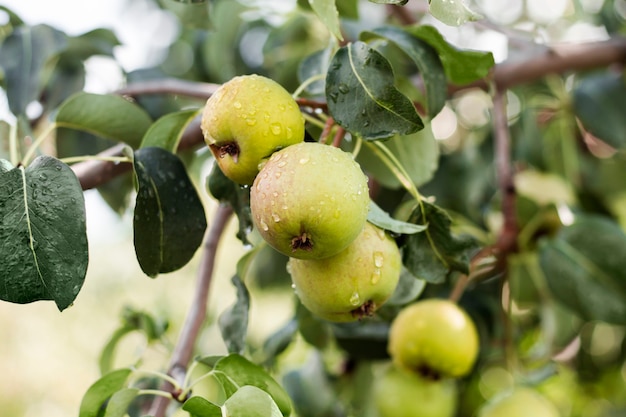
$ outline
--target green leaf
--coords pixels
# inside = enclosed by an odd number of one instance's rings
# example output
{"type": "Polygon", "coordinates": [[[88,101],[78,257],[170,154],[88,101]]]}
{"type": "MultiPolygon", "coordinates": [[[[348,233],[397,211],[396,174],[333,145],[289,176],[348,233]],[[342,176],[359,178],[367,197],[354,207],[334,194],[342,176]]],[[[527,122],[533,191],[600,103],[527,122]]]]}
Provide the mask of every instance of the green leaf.
{"type": "Polygon", "coordinates": [[[16,115],[24,114],[27,106],[32,102],[38,100],[43,86],[43,74],[45,66],[49,61],[66,47],[67,43],[66,35],[62,32],[46,25],[38,25],[34,26],[19,26],[5,38],[0,47],[0,66],[4,73],[4,82],[10,110],[16,115]]]}
{"type": "Polygon", "coordinates": [[[308,0],[312,9],[317,15],[322,22],[336,38],[342,41],[343,37],[340,26],[339,14],[336,5],[336,0],[308,0]]]}
{"type": "Polygon", "coordinates": [[[387,350],[389,327],[389,323],[384,321],[359,321],[350,323],[335,323],[331,324],[334,336],[338,344],[349,356],[353,360],[361,361],[364,360],[373,360],[388,359],[389,357],[387,350]]]}
{"type": "Polygon", "coordinates": [[[234,304],[222,313],[219,318],[218,322],[222,336],[229,352],[234,353],[241,353],[245,350],[248,324],[248,320],[250,297],[245,284],[239,276],[235,275],[231,280],[237,291],[237,298],[234,304]]]}
{"type": "Polygon", "coordinates": [[[468,84],[479,79],[486,77],[495,63],[492,53],[488,52],[467,50],[459,50],[448,43],[435,27],[428,25],[418,25],[420,26],[405,27],[405,30],[417,37],[425,41],[435,48],[444,67],[446,75],[450,82],[459,85],[468,84]]]}
{"type": "MultiPolygon", "coordinates": [[[[396,158],[407,173],[412,183],[419,187],[432,179],[438,167],[439,161],[439,146],[429,127],[411,135],[397,135],[383,143],[396,158]]],[[[402,185],[397,176],[383,161],[377,151],[369,146],[364,146],[357,157],[357,162],[383,186],[393,189],[400,189],[402,185]]]]}
{"type": "Polygon", "coordinates": [[[361,33],[360,39],[364,41],[369,41],[373,39],[382,38],[387,39],[400,48],[406,55],[410,57],[417,67],[423,80],[426,92],[427,108],[429,117],[433,118],[442,110],[447,100],[448,90],[447,82],[444,69],[436,50],[429,44],[423,40],[400,28],[388,26],[384,27],[378,28],[370,32],[366,31],[361,33]]]}
{"type": "Polygon", "coordinates": [[[87,93],[77,93],[71,97],[60,107],[56,117],[57,126],[89,132],[95,135],[114,140],[124,142],[135,148],[139,146],[145,133],[151,125],[152,121],[147,113],[140,107],[118,95],[102,95],[87,93]]]}
{"type": "Polygon", "coordinates": [[[285,325],[270,335],[263,343],[263,351],[267,357],[266,362],[272,363],[276,357],[286,350],[286,348],[290,345],[298,331],[298,324],[296,320],[292,319],[285,325]]]}
{"type": "Polygon", "coordinates": [[[160,147],[169,151],[175,153],[181,138],[186,128],[202,110],[193,109],[195,110],[185,110],[164,115],[152,124],[143,137],[140,147],[160,147]]]}
{"type": "Polygon", "coordinates": [[[16,303],[28,303],[39,300],[53,300],[61,311],[72,304],[83,284],[88,264],[88,248],[84,200],[82,189],[73,171],[65,164],[49,155],[36,158],[26,169],[22,166],[0,172],[0,250],[0,299],[16,303]]]}
{"type": "Polygon", "coordinates": [[[121,390],[126,385],[128,378],[133,370],[124,368],[116,370],[106,374],[90,386],[82,399],[79,411],[79,417],[98,417],[105,404],[113,394],[121,390]]]}
{"type": "Polygon", "coordinates": [[[406,4],[410,0],[369,0],[370,2],[380,4],[388,4],[399,5],[401,6],[406,4]]]}
{"type": "Polygon", "coordinates": [[[386,305],[393,306],[400,306],[405,305],[417,299],[423,292],[426,286],[426,281],[417,278],[405,267],[403,266],[399,281],[391,297],[387,300],[386,305]]]}
{"type": "Polygon", "coordinates": [[[194,396],[190,398],[183,404],[182,409],[190,414],[190,417],[222,417],[222,412],[220,407],[205,399],[198,396],[194,396]]]}
{"type": "Polygon", "coordinates": [[[67,50],[65,53],[71,55],[73,59],[81,60],[85,60],[90,57],[96,55],[113,56],[115,47],[121,44],[114,32],[109,29],[99,28],[82,34],[78,36],[69,38],[67,50]]]}
{"type": "Polygon", "coordinates": [[[622,75],[618,73],[603,73],[585,77],[575,89],[573,95],[573,102],[574,112],[586,129],[595,136],[612,146],[619,149],[626,149],[626,119],[623,114],[626,107],[626,83],[622,75]]]}
{"type": "MultiPolygon", "coordinates": [[[[301,84],[312,77],[321,75],[327,73],[331,57],[331,48],[326,48],[315,52],[302,60],[298,68],[298,78],[301,84]]],[[[325,91],[325,79],[320,79],[308,85],[304,91],[311,95],[323,95],[325,91]]]]}
{"type": "Polygon", "coordinates": [[[206,0],[162,0],[163,6],[177,16],[180,22],[187,27],[192,28],[204,29],[211,28],[210,11],[210,3],[206,0]]]}
{"type": "Polygon", "coordinates": [[[407,269],[416,277],[431,283],[443,283],[451,270],[456,270],[465,273],[469,273],[469,259],[468,252],[476,247],[472,238],[454,236],[451,231],[451,220],[444,210],[423,200],[422,207],[417,207],[411,216],[410,221],[420,224],[427,224],[428,228],[425,232],[407,236],[403,249],[403,262],[407,269]]]}
{"type": "Polygon", "coordinates": [[[244,244],[250,244],[247,238],[247,236],[251,229],[253,224],[251,216],[249,200],[250,200],[250,188],[241,186],[225,176],[217,164],[214,164],[211,172],[207,178],[206,185],[209,192],[213,197],[222,203],[229,204],[233,209],[239,221],[239,226],[237,234],[237,238],[244,244]]]}
{"type": "Polygon", "coordinates": [[[135,251],[142,270],[149,276],[154,277],[160,273],[168,273],[179,269],[189,262],[202,242],[207,225],[204,208],[202,202],[181,161],[176,155],[157,147],[141,148],[134,153],[134,165],[138,186],[133,222],[135,251]]]}
{"type": "Polygon", "coordinates": [[[366,140],[371,140],[388,138],[396,134],[408,134],[417,132],[423,128],[423,123],[411,101],[394,87],[394,78],[391,65],[382,55],[362,42],[355,42],[339,49],[332,59],[326,79],[326,95],[329,111],[336,122],[353,134],[361,137],[366,140]]]}
{"type": "Polygon", "coordinates": [[[318,318],[314,315],[305,307],[300,303],[296,296],[296,317],[298,324],[298,330],[305,341],[320,350],[321,350],[328,346],[332,338],[331,330],[329,326],[329,323],[318,318]]]}
{"type": "Polygon", "coordinates": [[[370,201],[370,207],[368,215],[368,221],[383,229],[391,231],[400,234],[412,234],[422,232],[427,229],[427,226],[409,223],[392,218],[391,216],[372,201],[370,201]]]}
{"type": "Polygon", "coordinates": [[[470,9],[465,5],[464,0],[429,0],[429,10],[433,17],[450,26],[459,26],[469,21],[475,21],[480,19],[483,17],[470,9]]]}
{"type": "Polygon", "coordinates": [[[617,224],[608,219],[594,216],[581,216],[570,226],[562,228],[555,238],[544,241],[540,247],[540,264],[552,293],[555,298],[587,320],[600,320],[622,325],[626,323],[626,235],[617,224]]]}
{"type": "Polygon", "coordinates": [[[127,415],[128,408],[132,401],[136,398],[139,393],[139,389],[135,388],[125,388],[120,390],[113,394],[107,404],[105,413],[103,417],[123,417],[127,415]]]}
{"type": "Polygon", "coordinates": [[[239,354],[231,354],[217,361],[214,370],[222,372],[226,375],[240,387],[249,386],[253,386],[263,391],[271,396],[284,416],[289,416],[291,412],[291,401],[287,393],[264,368],[251,362],[239,354]]]}
{"type": "Polygon", "coordinates": [[[234,395],[227,399],[223,406],[225,410],[225,415],[231,416],[260,417],[282,417],[281,412],[276,404],[267,393],[254,386],[242,386],[234,395]]]}

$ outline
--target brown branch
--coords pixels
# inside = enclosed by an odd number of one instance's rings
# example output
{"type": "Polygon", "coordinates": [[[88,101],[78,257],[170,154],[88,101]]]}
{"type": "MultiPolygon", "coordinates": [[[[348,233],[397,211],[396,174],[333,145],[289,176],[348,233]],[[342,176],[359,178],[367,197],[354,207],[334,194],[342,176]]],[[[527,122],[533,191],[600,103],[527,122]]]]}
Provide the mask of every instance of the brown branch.
{"type": "Polygon", "coordinates": [[[472,88],[489,89],[490,82],[494,84],[498,90],[504,90],[540,79],[551,74],[560,74],[571,72],[583,71],[608,66],[615,63],[626,63],[626,37],[617,37],[606,41],[594,42],[582,44],[562,45],[553,47],[542,54],[525,59],[505,62],[495,66],[490,77],[490,81],[482,80],[466,85],[449,87],[449,93],[472,88]]]}
{"type": "MultiPolygon", "coordinates": [[[[231,207],[227,205],[219,205],[203,248],[203,254],[199,268],[197,281],[192,302],[177,343],[171,357],[168,373],[182,385],[185,378],[188,365],[192,358],[195,345],[206,315],[209,294],[219,242],[229,219],[233,212],[231,207]]],[[[155,398],[150,415],[157,417],[164,416],[171,399],[159,396],[155,398]]],[[[160,388],[171,393],[175,396],[181,393],[172,392],[173,388],[171,384],[166,383],[160,388]]]]}

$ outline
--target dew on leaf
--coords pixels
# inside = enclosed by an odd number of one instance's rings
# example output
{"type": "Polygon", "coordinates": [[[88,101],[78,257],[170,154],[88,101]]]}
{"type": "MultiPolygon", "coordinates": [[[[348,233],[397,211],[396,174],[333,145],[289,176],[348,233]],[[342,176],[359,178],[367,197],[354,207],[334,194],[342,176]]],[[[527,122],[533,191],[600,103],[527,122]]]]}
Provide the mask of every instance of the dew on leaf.
{"type": "Polygon", "coordinates": [[[350,91],[350,89],[348,85],[344,83],[340,83],[338,86],[338,89],[341,93],[346,94],[350,91]]]}

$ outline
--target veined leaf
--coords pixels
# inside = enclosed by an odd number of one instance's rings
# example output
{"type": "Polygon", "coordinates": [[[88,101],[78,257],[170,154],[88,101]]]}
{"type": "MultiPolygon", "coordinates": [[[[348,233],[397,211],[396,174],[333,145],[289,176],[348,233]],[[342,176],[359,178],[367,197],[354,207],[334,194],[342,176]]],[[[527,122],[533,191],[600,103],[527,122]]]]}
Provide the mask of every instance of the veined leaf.
{"type": "Polygon", "coordinates": [[[16,303],[28,303],[39,300],[54,300],[59,310],[63,310],[72,304],[81,289],[86,273],[88,261],[88,251],[84,199],[81,186],[73,171],[65,164],[49,155],[36,158],[26,169],[22,166],[8,170],[8,164],[0,164],[0,260],[0,299],[16,303]]]}
{"type": "Polygon", "coordinates": [[[423,123],[411,101],[395,88],[393,72],[390,64],[382,55],[362,42],[355,42],[339,49],[332,59],[326,79],[326,94],[329,110],[335,121],[350,132],[367,140],[372,140],[388,138],[396,134],[410,134],[423,129],[423,123]]]}
{"type": "Polygon", "coordinates": [[[102,408],[112,395],[124,388],[132,371],[131,369],[123,368],[107,373],[89,387],[82,400],[80,406],[79,417],[100,417],[102,408]]]}
{"type": "Polygon", "coordinates": [[[78,130],[86,131],[99,136],[116,141],[125,142],[134,148],[139,146],[145,133],[151,125],[152,121],[148,114],[141,108],[135,104],[117,95],[101,95],[81,92],[74,95],[65,101],[56,115],[56,122],[58,126],[78,130]]]}
{"type": "Polygon", "coordinates": [[[626,235],[617,224],[605,218],[587,216],[578,218],[571,226],[563,228],[555,238],[542,242],[540,249],[540,264],[554,297],[587,320],[601,320],[621,325],[626,324],[626,235]]]}
{"type": "Polygon", "coordinates": [[[403,262],[407,269],[416,277],[431,283],[443,283],[451,270],[456,270],[465,273],[469,273],[469,251],[475,248],[475,242],[470,238],[454,236],[451,231],[451,220],[444,210],[432,204],[422,201],[423,210],[419,205],[412,214],[410,221],[420,224],[425,224],[429,226],[425,232],[409,235],[403,248],[403,262]]]}
{"type": "Polygon", "coordinates": [[[467,7],[463,0],[429,0],[429,11],[435,18],[448,25],[453,26],[459,26],[469,21],[475,21],[480,19],[483,17],[467,7]]]}
{"type": "Polygon", "coordinates": [[[343,38],[340,27],[339,14],[336,5],[336,0],[308,0],[311,7],[323,23],[335,37],[341,41],[343,38]]]}
{"type": "Polygon", "coordinates": [[[160,118],[152,124],[143,137],[140,147],[160,147],[169,151],[175,153],[185,129],[191,122],[202,110],[184,110],[179,112],[169,113],[160,118]]]}
{"type": "Polygon", "coordinates": [[[389,40],[407,54],[416,65],[419,70],[423,80],[426,92],[428,115],[432,118],[438,114],[444,106],[447,99],[447,82],[443,66],[438,56],[436,51],[430,44],[402,29],[395,27],[387,26],[372,30],[371,32],[362,32],[360,36],[361,40],[367,41],[374,38],[383,38],[389,40]]]}
{"type": "Polygon", "coordinates": [[[18,27],[5,38],[0,46],[0,67],[4,73],[6,92],[10,109],[15,115],[24,114],[27,106],[32,102],[38,99],[42,88],[42,73],[48,61],[63,50],[67,45],[67,38],[64,33],[51,27],[44,25],[28,26],[24,25],[18,27]]]}
{"type": "Polygon", "coordinates": [[[447,78],[453,83],[459,85],[467,84],[487,76],[490,70],[494,65],[494,59],[491,52],[467,50],[459,50],[448,43],[435,27],[428,25],[418,25],[420,26],[405,27],[405,30],[417,37],[425,41],[435,48],[444,67],[447,78]]]}
{"type": "Polygon", "coordinates": [[[204,208],[199,196],[182,163],[176,155],[157,147],[147,147],[134,152],[134,167],[139,188],[137,194],[133,225],[135,251],[142,270],[149,276],[154,277],[160,273],[172,272],[187,264],[201,244],[207,226],[204,208]]]}

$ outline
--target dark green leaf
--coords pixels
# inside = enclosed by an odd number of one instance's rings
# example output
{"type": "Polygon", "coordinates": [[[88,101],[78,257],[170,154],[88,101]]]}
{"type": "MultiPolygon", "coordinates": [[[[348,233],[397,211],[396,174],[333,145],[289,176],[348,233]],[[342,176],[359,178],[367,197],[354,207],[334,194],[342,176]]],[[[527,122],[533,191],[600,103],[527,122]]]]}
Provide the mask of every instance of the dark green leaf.
{"type": "Polygon", "coordinates": [[[626,109],[626,83],[621,73],[604,73],[590,76],[583,79],[574,91],[573,98],[574,112],[586,129],[595,136],[617,149],[626,149],[626,117],[624,117],[624,109],[626,109]]]}
{"type": "Polygon", "coordinates": [[[282,417],[281,411],[271,397],[265,392],[254,386],[242,386],[234,395],[227,399],[224,405],[225,411],[227,416],[263,417],[282,417]]]}
{"type": "Polygon", "coordinates": [[[421,232],[427,229],[427,226],[404,222],[393,218],[372,201],[370,201],[370,207],[368,215],[368,221],[381,228],[400,234],[411,234],[421,232]]]}
{"type": "Polygon", "coordinates": [[[151,119],[145,111],[131,102],[118,95],[100,95],[88,93],[77,93],[71,97],[60,107],[56,117],[57,126],[86,131],[99,136],[117,141],[125,142],[134,148],[139,146],[144,135],[152,123],[151,119]]]}
{"type": "MultiPolygon", "coordinates": [[[[418,187],[430,181],[437,170],[439,159],[439,146],[429,127],[414,134],[405,136],[397,135],[384,142],[384,146],[393,154],[409,176],[412,183],[418,187]]],[[[373,176],[379,183],[388,188],[399,189],[402,185],[397,176],[383,161],[377,151],[369,146],[364,146],[359,153],[357,160],[364,170],[373,176]]]]}
{"type": "Polygon", "coordinates": [[[249,305],[250,301],[249,293],[244,283],[240,277],[236,275],[232,279],[233,284],[237,290],[237,298],[234,304],[222,313],[219,318],[219,325],[222,336],[229,352],[234,353],[241,353],[245,350],[248,324],[249,305]]]}
{"type": "MultiPolygon", "coordinates": [[[[306,81],[312,77],[321,75],[327,72],[331,57],[331,48],[325,48],[306,57],[302,60],[298,68],[298,78],[301,83],[306,81]]],[[[320,79],[308,85],[304,91],[311,95],[323,95],[325,91],[325,79],[320,79]]]]}
{"type": "Polygon", "coordinates": [[[188,263],[202,242],[207,225],[204,208],[200,198],[181,161],[177,156],[161,148],[149,147],[140,149],[134,153],[134,165],[138,186],[133,222],[135,251],[142,270],[151,277],[179,269],[188,263]]]}
{"type": "Polygon", "coordinates": [[[185,110],[173,113],[169,113],[153,123],[143,137],[140,147],[161,147],[175,154],[181,138],[186,128],[199,113],[202,110],[185,110]]]}
{"type": "Polygon", "coordinates": [[[127,382],[129,376],[133,371],[130,369],[119,369],[104,375],[97,381],[89,387],[82,399],[79,412],[79,417],[98,417],[105,404],[113,394],[123,389],[127,382]]]}
{"type": "Polygon", "coordinates": [[[583,318],[590,320],[601,320],[621,325],[626,324],[626,235],[616,223],[604,218],[592,216],[580,217],[570,226],[562,228],[555,238],[543,242],[540,248],[540,264],[553,296],[583,318]]]}
{"type": "Polygon", "coordinates": [[[82,90],[84,86],[86,74],[83,62],[76,59],[68,59],[65,54],[61,54],[59,60],[55,66],[49,79],[44,88],[42,95],[45,99],[42,103],[46,112],[54,109],[70,96],[82,90]]]}
{"type": "Polygon", "coordinates": [[[37,25],[35,26],[19,26],[5,39],[0,47],[0,66],[4,72],[6,92],[10,109],[15,115],[24,114],[27,106],[32,102],[39,99],[41,90],[43,86],[42,82],[43,70],[48,61],[64,49],[67,43],[66,35],[60,31],[45,25],[37,25]]]}
{"type": "Polygon", "coordinates": [[[331,325],[336,341],[341,348],[348,353],[351,359],[358,360],[373,360],[388,359],[389,357],[387,350],[389,327],[389,323],[382,321],[361,321],[350,323],[334,323],[331,325]]]}
{"type": "Polygon", "coordinates": [[[332,338],[331,330],[329,326],[329,323],[318,318],[313,314],[297,300],[296,311],[296,317],[298,324],[298,330],[305,341],[315,347],[321,350],[328,346],[332,338]]]}
{"type": "Polygon", "coordinates": [[[336,0],[308,0],[312,9],[317,15],[321,21],[336,38],[343,41],[340,25],[339,16],[336,5],[336,0]]]}
{"type": "Polygon", "coordinates": [[[351,133],[369,140],[388,138],[396,134],[409,134],[423,129],[423,123],[411,101],[394,87],[394,78],[392,69],[389,63],[382,55],[362,42],[356,42],[340,48],[332,59],[326,79],[326,94],[329,110],[335,121],[351,133]]]}
{"type": "Polygon", "coordinates": [[[414,36],[424,40],[436,49],[443,65],[446,75],[450,82],[459,85],[467,84],[487,76],[494,64],[494,60],[493,55],[489,52],[466,50],[459,50],[448,43],[435,27],[428,25],[421,25],[404,28],[414,36]]]}
{"type": "Polygon", "coordinates": [[[443,66],[439,58],[435,49],[425,41],[414,36],[405,30],[394,27],[388,26],[375,29],[370,32],[362,32],[360,39],[366,41],[382,37],[392,42],[408,55],[418,68],[424,83],[426,94],[428,115],[432,118],[438,114],[445,105],[447,98],[447,82],[443,66]]]}
{"type": "Polygon", "coordinates": [[[429,11],[435,18],[448,25],[453,26],[459,26],[469,21],[476,21],[483,17],[474,12],[466,6],[464,0],[429,0],[429,11]]]}
{"type": "Polygon", "coordinates": [[[80,184],[74,173],[67,165],[52,157],[42,156],[36,159],[25,170],[23,166],[0,173],[0,260],[0,299],[17,303],[27,303],[39,300],[54,300],[59,310],[63,310],[72,304],[83,284],[88,264],[88,247],[86,231],[84,198],[80,184]]]}
{"type": "Polygon", "coordinates": [[[423,292],[426,286],[426,281],[417,278],[407,269],[403,266],[399,281],[394,292],[385,305],[394,306],[401,306],[417,299],[423,292]]]}
{"type": "Polygon", "coordinates": [[[0,10],[6,12],[8,16],[8,20],[7,24],[11,26],[16,27],[22,25],[23,23],[22,19],[15,13],[10,9],[5,6],[0,5],[0,10]]]}
{"type": "Polygon", "coordinates": [[[197,396],[194,396],[190,398],[183,404],[182,409],[186,411],[190,414],[190,417],[222,417],[222,413],[220,407],[201,397],[197,396]]]}
{"type": "Polygon", "coordinates": [[[291,401],[288,395],[285,391],[264,368],[251,362],[242,356],[237,354],[230,354],[217,362],[215,366],[214,370],[222,372],[226,375],[240,387],[249,386],[253,386],[262,390],[271,396],[284,416],[288,416],[291,412],[291,401]]]}
{"type": "Polygon", "coordinates": [[[130,404],[137,396],[139,393],[139,389],[135,388],[124,388],[114,393],[111,397],[107,404],[105,413],[103,417],[123,417],[127,415],[127,411],[130,404]]]}
{"type": "Polygon", "coordinates": [[[250,196],[250,188],[241,186],[225,176],[217,164],[214,164],[211,172],[207,179],[207,188],[210,194],[219,201],[230,205],[236,214],[239,222],[239,228],[237,234],[238,239],[245,244],[250,244],[247,237],[253,225],[251,215],[249,202],[250,196]]]}
{"type": "Polygon", "coordinates": [[[427,224],[428,228],[425,232],[411,235],[407,237],[403,250],[403,263],[414,276],[430,283],[443,283],[448,273],[453,269],[468,274],[469,264],[468,252],[476,247],[472,238],[454,236],[451,231],[451,220],[444,210],[422,200],[422,207],[418,206],[411,216],[410,221],[419,224],[427,224]]]}

